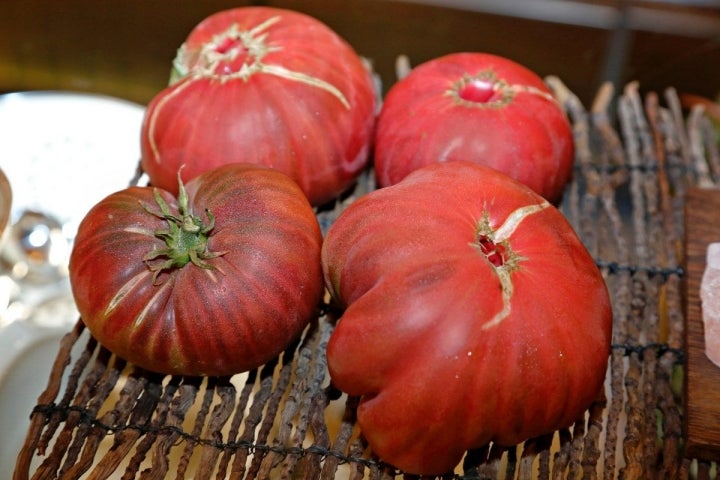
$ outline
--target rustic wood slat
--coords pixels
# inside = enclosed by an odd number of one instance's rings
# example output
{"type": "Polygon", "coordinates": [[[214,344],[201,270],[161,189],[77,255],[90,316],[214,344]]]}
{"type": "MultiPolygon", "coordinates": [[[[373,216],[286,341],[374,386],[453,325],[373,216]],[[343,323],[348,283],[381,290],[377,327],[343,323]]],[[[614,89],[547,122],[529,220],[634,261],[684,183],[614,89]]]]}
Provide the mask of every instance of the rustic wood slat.
{"type": "Polygon", "coordinates": [[[715,460],[720,459],[720,368],[712,363],[704,353],[705,343],[699,289],[706,262],[706,248],[709,243],[720,241],[720,223],[717,216],[720,211],[720,190],[695,188],[688,192],[685,209],[686,239],[686,286],[687,304],[686,327],[686,384],[685,391],[686,409],[685,414],[686,436],[686,456],[715,460]]]}

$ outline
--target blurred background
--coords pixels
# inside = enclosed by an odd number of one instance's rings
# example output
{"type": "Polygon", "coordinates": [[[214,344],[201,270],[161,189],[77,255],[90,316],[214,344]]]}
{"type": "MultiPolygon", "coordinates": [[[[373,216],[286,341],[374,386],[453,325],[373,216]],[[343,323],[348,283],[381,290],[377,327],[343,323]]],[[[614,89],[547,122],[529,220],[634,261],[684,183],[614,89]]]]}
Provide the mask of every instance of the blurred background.
{"type": "Polygon", "coordinates": [[[608,80],[620,86],[631,80],[639,80],[641,90],[662,92],[666,87],[675,87],[678,91],[715,98],[720,90],[720,0],[675,1],[531,0],[304,0],[252,1],[216,0],[3,0],[0,6],[0,92],[41,89],[59,89],[103,93],[145,104],[166,84],[174,52],[195,24],[217,10],[246,5],[265,5],[293,9],[310,14],[326,23],[353,45],[359,54],[371,59],[386,88],[395,80],[395,60],[400,53],[408,56],[413,64],[455,51],[482,51],[507,56],[542,75],[558,75],[588,106],[601,82],[608,80]]]}

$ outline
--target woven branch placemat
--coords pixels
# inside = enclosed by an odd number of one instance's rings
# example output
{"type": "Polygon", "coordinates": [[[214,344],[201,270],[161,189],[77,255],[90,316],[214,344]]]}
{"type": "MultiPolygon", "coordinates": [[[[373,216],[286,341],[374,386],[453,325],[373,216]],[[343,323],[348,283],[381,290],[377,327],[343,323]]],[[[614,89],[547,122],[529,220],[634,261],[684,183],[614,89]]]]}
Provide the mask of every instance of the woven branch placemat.
{"type": "MultiPolygon", "coordinates": [[[[683,203],[686,190],[696,185],[713,185],[720,174],[720,161],[710,122],[699,108],[684,115],[675,90],[641,95],[633,82],[620,93],[604,85],[588,110],[557,77],[547,79],[573,123],[576,147],[576,174],[567,191],[561,208],[592,254],[607,281],[614,307],[614,332],[604,393],[572,427],[509,449],[493,446],[469,452],[451,477],[471,479],[520,478],[625,478],[710,478],[715,465],[707,461],[683,457],[683,371],[684,367],[683,258],[683,203]]],[[[355,422],[356,398],[348,398],[330,386],[324,352],[335,321],[331,312],[322,311],[300,340],[275,361],[249,373],[228,378],[193,378],[165,377],[137,369],[110,354],[93,340],[80,323],[63,338],[46,388],[29,412],[32,422],[16,465],[15,478],[131,478],[154,479],[175,478],[384,479],[404,476],[370,452],[355,422]]],[[[324,230],[352,200],[374,188],[372,172],[366,172],[353,191],[332,208],[317,212],[324,230]]]]}

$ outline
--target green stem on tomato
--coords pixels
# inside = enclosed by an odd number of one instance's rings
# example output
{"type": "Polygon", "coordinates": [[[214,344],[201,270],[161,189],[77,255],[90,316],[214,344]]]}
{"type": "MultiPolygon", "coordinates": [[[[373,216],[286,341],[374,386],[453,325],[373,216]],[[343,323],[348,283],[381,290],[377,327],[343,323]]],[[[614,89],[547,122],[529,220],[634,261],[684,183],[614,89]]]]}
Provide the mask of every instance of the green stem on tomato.
{"type": "Polygon", "coordinates": [[[215,225],[215,216],[206,208],[207,223],[199,216],[194,215],[188,204],[188,196],[178,171],[179,192],[178,199],[178,215],[173,214],[157,188],[154,189],[154,197],[160,211],[155,211],[143,203],[143,207],[149,213],[168,222],[168,228],[155,230],[154,235],[165,242],[166,248],[156,248],[145,255],[143,259],[153,273],[153,283],[156,283],[158,276],[164,271],[180,268],[190,263],[201,268],[210,269],[215,268],[207,260],[223,255],[227,252],[211,252],[208,247],[208,238],[215,225]]]}

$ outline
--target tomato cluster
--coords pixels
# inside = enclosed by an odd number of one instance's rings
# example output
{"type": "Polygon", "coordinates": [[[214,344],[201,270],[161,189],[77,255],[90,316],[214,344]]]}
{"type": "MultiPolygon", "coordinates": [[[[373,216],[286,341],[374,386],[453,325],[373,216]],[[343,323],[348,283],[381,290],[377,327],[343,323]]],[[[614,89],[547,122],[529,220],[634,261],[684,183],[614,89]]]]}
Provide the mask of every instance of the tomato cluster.
{"type": "Polygon", "coordinates": [[[440,474],[453,469],[466,450],[494,442],[508,446],[568,425],[581,416],[603,386],[613,317],[605,282],[581,241],[556,207],[571,177],[574,153],[571,127],[552,93],[535,73],[511,60],[484,53],[453,53],[418,66],[389,90],[380,108],[371,72],[350,46],[320,21],[296,12],[266,7],[242,7],[215,13],[196,26],[178,51],[170,84],[149,103],[141,130],[142,166],[151,186],[132,187],[108,196],[91,210],[81,223],[70,260],[70,279],[79,313],[93,335],[115,354],[148,370],[177,375],[231,375],[258,367],[286,350],[318,313],[325,291],[341,314],[326,351],[329,373],[336,388],[361,398],[357,419],[372,450],[383,460],[413,474],[440,474]],[[360,172],[373,168],[380,188],[353,201],[322,237],[315,212],[351,188],[360,172]]]}

